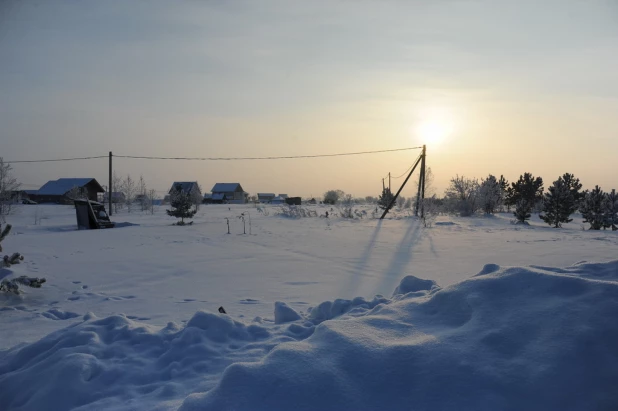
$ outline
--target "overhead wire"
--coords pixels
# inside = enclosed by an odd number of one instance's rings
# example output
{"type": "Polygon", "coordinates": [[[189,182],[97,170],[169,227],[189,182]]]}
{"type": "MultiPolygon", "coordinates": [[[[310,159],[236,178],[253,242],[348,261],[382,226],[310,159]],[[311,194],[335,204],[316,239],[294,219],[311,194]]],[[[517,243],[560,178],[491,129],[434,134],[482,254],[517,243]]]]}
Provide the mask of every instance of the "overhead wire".
{"type": "Polygon", "coordinates": [[[406,147],[408,148],[403,148],[384,150],[379,150],[356,152],[339,153],[329,154],[302,155],[282,156],[247,157],[166,157],[144,156],[112,155],[117,158],[144,159],[151,160],[178,160],[201,161],[229,161],[252,160],[270,160],[293,159],[311,158],[330,157],[348,156],[369,154],[373,154],[391,152],[404,151],[416,149],[420,149],[423,147],[406,147]]]}
{"type": "Polygon", "coordinates": [[[9,164],[24,163],[31,163],[54,162],[68,161],[83,160],[88,160],[93,159],[108,158],[107,154],[106,156],[95,156],[85,157],[69,158],[53,159],[31,160],[6,161],[3,162],[9,164]]]}

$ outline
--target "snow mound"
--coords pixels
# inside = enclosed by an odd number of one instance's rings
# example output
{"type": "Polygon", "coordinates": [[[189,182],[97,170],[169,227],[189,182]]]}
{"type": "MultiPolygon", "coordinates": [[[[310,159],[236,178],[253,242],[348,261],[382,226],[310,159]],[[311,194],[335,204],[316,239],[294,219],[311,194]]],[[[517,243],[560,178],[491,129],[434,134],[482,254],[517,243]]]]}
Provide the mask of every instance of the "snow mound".
{"type": "MultiPolygon", "coordinates": [[[[425,410],[550,410],[618,409],[618,323],[615,318],[618,311],[618,261],[601,264],[584,264],[564,269],[489,266],[484,274],[417,298],[408,298],[377,305],[363,315],[322,322],[308,339],[279,345],[260,362],[233,364],[226,369],[218,385],[209,392],[188,396],[180,410],[250,410],[309,409],[332,410],[352,409],[425,410]]],[[[353,302],[336,302],[312,309],[325,317],[350,308],[353,302]]]]}
{"type": "Polygon", "coordinates": [[[275,323],[278,324],[300,320],[302,317],[293,309],[286,304],[282,302],[275,302],[275,309],[274,313],[275,317],[275,323]]]}
{"type": "Polygon", "coordinates": [[[394,290],[393,296],[397,295],[401,295],[423,291],[428,291],[432,289],[438,287],[435,281],[422,279],[410,275],[403,278],[400,283],[398,287],[394,290]]]}
{"type": "MultiPolygon", "coordinates": [[[[154,404],[173,400],[180,401],[196,387],[208,388],[216,382],[215,378],[233,361],[257,361],[273,347],[272,342],[259,344],[271,334],[259,325],[247,326],[232,320],[228,316],[198,311],[183,329],[172,322],[160,330],[130,320],[124,316],[115,316],[99,319],[90,313],[83,317],[85,321],[53,333],[35,343],[0,353],[0,386],[2,390],[2,409],[52,411],[76,409],[155,409],[154,404]],[[253,343],[251,350],[238,358],[231,354],[244,343],[253,343]]],[[[57,310],[45,312],[60,319],[72,316],[57,310]]]]}
{"type": "Polygon", "coordinates": [[[362,315],[373,309],[380,304],[386,304],[391,301],[381,296],[376,296],[372,301],[368,301],[361,297],[358,297],[352,300],[342,299],[338,299],[334,301],[326,301],[318,305],[317,307],[309,309],[309,320],[315,324],[318,324],[324,321],[336,318],[345,314],[352,315],[362,315]]]}

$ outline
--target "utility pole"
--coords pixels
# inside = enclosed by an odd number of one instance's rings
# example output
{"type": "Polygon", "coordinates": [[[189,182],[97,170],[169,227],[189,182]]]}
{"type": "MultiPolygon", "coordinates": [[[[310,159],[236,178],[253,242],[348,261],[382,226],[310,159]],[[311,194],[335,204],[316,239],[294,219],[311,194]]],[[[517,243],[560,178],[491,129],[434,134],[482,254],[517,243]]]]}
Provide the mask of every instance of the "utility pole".
{"type": "Polygon", "coordinates": [[[383,193],[385,189],[385,183],[384,179],[385,181],[384,177],[382,180],[383,184],[383,193]]]}
{"type": "Polygon", "coordinates": [[[423,145],[422,160],[421,165],[422,181],[421,202],[421,218],[424,218],[424,205],[425,191],[426,163],[426,147],[427,146],[423,145]]]}
{"type": "Polygon", "coordinates": [[[418,216],[419,208],[421,209],[421,217],[425,216],[424,215],[424,208],[422,203],[424,199],[425,185],[425,175],[426,153],[426,147],[424,144],[421,155],[421,167],[418,186],[417,197],[415,207],[415,216],[418,216]]]}
{"type": "Polygon", "coordinates": [[[389,181],[389,192],[391,192],[391,174],[389,171],[388,175],[389,181]]]}
{"type": "Polygon", "coordinates": [[[112,195],[113,191],[112,182],[112,158],[113,156],[111,150],[109,153],[109,175],[108,196],[108,204],[109,208],[108,212],[111,217],[112,214],[112,195]]]}
{"type": "Polygon", "coordinates": [[[384,211],[381,217],[379,218],[382,220],[395,203],[400,193],[403,189],[414,171],[423,157],[422,153],[417,159],[415,163],[410,172],[393,198],[388,206],[384,211]]]}

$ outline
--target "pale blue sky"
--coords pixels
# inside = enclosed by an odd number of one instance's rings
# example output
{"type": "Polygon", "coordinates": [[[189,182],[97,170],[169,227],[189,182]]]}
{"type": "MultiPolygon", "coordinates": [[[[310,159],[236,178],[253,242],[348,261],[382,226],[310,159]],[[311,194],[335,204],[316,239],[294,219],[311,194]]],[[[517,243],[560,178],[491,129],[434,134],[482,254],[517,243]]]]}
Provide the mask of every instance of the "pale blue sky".
{"type": "MultiPolygon", "coordinates": [[[[450,132],[440,144],[429,143],[429,158],[440,192],[455,173],[479,177],[504,174],[511,180],[527,170],[543,177],[547,185],[565,171],[575,173],[586,186],[618,187],[618,80],[618,3],[614,1],[442,1],[5,1],[0,4],[0,155],[9,160],[116,154],[166,156],[241,156],[309,154],[396,148],[417,145],[428,139],[418,136],[417,127],[428,120],[446,124],[450,132]]],[[[383,174],[401,174],[416,157],[412,152],[349,158],[271,162],[180,163],[116,160],[117,172],[138,177],[140,173],[158,190],[166,190],[173,180],[198,180],[207,191],[216,182],[241,182],[248,192],[284,192],[307,197],[335,187],[359,196],[379,193],[383,174]]],[[[22,183],[36,185],[57,177],[95,177],[106,185],[107,167],[105,159],[61,164],[15,165],[15,173],[22,183]]]]}

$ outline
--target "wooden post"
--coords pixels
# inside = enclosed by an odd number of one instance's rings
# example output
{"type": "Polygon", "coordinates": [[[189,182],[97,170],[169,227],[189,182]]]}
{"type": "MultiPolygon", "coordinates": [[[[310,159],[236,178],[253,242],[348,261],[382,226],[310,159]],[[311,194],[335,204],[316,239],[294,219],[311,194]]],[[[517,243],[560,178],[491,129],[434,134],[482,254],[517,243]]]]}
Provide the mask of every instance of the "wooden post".
{"type": "Polygon", "coordinates": [[[391,174],[389,171],[388,175],[389,181],[389,193],[391,190],[391,174]]]}
{"type": "Polygon", "coordinates": [[[421,203],[424,198],[425,172],[425,163],[426,147],[427,146],[423,145],[423,149],[421,155],[422,158],[421,163],[421,167],[418,186],[417,197],[415,207],[415,216],[418,216],[419,209],[420,207],[422,212],[423,208],[421,203]]]}
{"type": "Polygon", "coordinates": [[[410,172],[393,198],[388,206],[384,211],[380,219],[383,219],[395,203],[397,198],[409,179],[421,160],[422,156],[421,154],[417,159],[415,163],[410,172]]]}
{"type": "Polygon", "coordinates": [[[112,158],[113,156],[111,150],[109,153],[109,175],[108,196],[108,207],[109,205],[108,215],[111,216],[112,214],[112,195],[113,191],[112,182],[112,158]]]}
{"type": "Polygon", "coordinates": [[[425,191],[426,163],[426,147],[427,146],[423,145],[422,157],[421,166],[422,181],[421,186],[422,184],[421,197],[421,218],[424,218],[424,205],[425,191]]]}
{"type": "Polygon", "coordinates": [[[385,189],[385,185],[384,178],[382,179],[383,185],[383,193],[385,189]]]}

